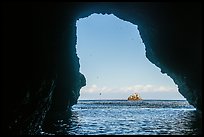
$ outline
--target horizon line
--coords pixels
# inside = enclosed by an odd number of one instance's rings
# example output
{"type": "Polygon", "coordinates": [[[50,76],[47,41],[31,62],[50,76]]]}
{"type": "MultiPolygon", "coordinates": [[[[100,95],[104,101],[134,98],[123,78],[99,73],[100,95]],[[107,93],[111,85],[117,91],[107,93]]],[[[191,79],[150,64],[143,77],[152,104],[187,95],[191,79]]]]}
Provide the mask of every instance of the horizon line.
{"type": "MultiPolygon", "coordinates": [[[[78,101],[81,100],[129,100],[127,99],[78,99],[78,101]]],[[[181,100],[186,101],[186,99],[141,99],[144,100],[181,100]]]]}

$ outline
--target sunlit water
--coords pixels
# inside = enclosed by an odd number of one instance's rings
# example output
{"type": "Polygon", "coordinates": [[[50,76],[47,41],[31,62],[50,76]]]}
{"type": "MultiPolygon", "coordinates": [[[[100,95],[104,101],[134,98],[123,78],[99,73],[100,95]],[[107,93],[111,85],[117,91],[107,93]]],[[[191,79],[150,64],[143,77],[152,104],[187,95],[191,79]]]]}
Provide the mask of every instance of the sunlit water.
{"type": "Polygon", "coordinates": [[[201,117],[198,117],[198,114],[193,106],[189,105],[187,101],[153,100],[132,101],[122,100],[79,100],[77,104],[72,107],[72,110],[69,118],[65,120],[59,119],[54,123],[50,123],[52,124],[50,131],[41,131],[41,134],[51,134],[74,135],[196,135],[201,134],[201,117]]]}

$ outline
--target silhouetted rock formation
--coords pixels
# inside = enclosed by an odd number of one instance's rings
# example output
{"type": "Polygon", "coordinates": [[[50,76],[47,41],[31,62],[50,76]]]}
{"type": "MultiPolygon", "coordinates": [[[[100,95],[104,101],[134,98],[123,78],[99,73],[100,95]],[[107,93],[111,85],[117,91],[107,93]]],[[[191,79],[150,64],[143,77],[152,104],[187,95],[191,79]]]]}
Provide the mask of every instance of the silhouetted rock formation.
{"type": "Polygon", "coordinates": [[[52,3],[37,3],[33,2],[7,3],[1,3],[2,15],[2,20],[3,41],[4,47],[2,55],[4,55],[4,75],[5,85],[3,94],[2,92],[3,116],[2,118],[4,129],[2,130],[8,134],[35,134],[38,130],[47,112],[51,113],[55,111],[65,111],[78,101],[80,87],[85,86],[85,77],[79,73],[79,60],[76,54],[76,20],[80,18],[89,16],[93,13],[112,13],[121,19],[125,20],[137,25],[146,48],[146,55],[149,60],[161,69],[161,72],[170,76],[178,86],[180,93],[194,106],[199,110],[202,110],[202,90],[201,86],[202,72],[201,58],[202,52],[201,36],[202,26],[202,12],[201,8],[202,4],[198,3],[119,3],[84,3],[52,3]]]}

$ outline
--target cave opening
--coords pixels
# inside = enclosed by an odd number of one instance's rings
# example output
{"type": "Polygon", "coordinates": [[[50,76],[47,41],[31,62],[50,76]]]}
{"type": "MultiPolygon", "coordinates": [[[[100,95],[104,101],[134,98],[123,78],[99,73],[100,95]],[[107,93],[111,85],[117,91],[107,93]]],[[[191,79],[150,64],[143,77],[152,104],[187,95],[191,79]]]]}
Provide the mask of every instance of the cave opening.
{"type": "Polygon", "coordinates": [[[85,75],[87,82],[86,86],[81,89],[80,94],[79,100],[95,100],[116,99],[123,100],[128,98],[128,96],[134,93],[138,93],[144,99],[172,100],[185,100],[185,98],[178,92],[178,88],[171,78],[165,74],[162,74],[160,69],[148,60],[145,55],[145,46],[141,38],[139,33],[138,26],[126,21],[120,19],[112,14],[97,14],[95,13],[85,18],[81,18],[76,22],[77,32],[77,43],[76,48],[79,59],[80,65],[80,72],[85,75]]]}
{"type": "MultiPolygon", "coordinates": [[[[201,37],[202,23],[201,12],[202,7],[200,3],[117,3],[106,3],[102,2],[90,3],[67,2],[63,3],[2,3],[3,15],[3,30],[5,37],[3,44],[5,47],[5,89],[3,93],[3,133],[12,135],[19,134],[37,134],[41,132],[42,122],[49,131],[41,134],[45,135],[52,134],[60,135],[64,134],[68,135],[103,134],[118,134],[122,135],[127,134],[155,134],[174,134],[179,135],[202,134],[202,75],[202,58],[201,45],[202,41],[201,37]],[[136,90],[140,92],[142,98],[149,99],[143,93],[144,89],[153,88],[151,83],[140,84],[137,80],[132,80],[127,73],[128,71],[133,78],[143,79],[145,75],[137,70],[139,66],[143,70],[149,68],[137,65],[136,67],[132,66],[136,63],[141,63],[139,58],[132,56],[137,54],[138,49],[142,49],[150,61],[161,69],[165,73],[169,75],[179,87],[179,92],[197,109],[201,111],[198,118],[194,108],[193,109],[181,101],[169,101],[163,101],[164,104],[158,104],[156,109],[155,102],[143,100],[144,101],[132,102],[128,101],[117,103],[103,102],[103,106],[99,102],[79,102],[83,99],[89,99],[84,96],[85,90],[91,81],[90,76],[94,76],[93,81],[97,81],[102,84],[99,80],[103,79],[112,86],[116,82],[116,91],[120,88],[124,94],[128,86],[124,86],[125,82],[131,82],[134,84],[129,84],[127,92],[136,90]],[[91,55],[99,64],[94,64],[101,69],[111,71],[110,75],[101,74],[100,76],[93,74],[97,70],[95,66],[90,65],[93,61],[84,64],[93,68],[87,70],[93,71],[90,75],[82,71],[84,58],[79,53],[84,50],[78,50],[81,47],[88,49],[90,44],[77,44],[77,53],[80,58],[80,62],[81,66],[80,71],[86,76],[87,82],[87,86],[82,88],[80,97],[77,104],[80,88],[85,85],[84,77],[79,72],[79,62],[77,57],[75,48],[77,39],[76,34],[76,20],[89,15],[95,12],[100,13],[112,13],[121,19],[128,21],[138,26],[145,45],[140,46],[134,43],[133,47],[123,40],[132,38],[123,37],[126,33],[116,32],[114,29],[114,37],[119,43],[110,45],[106,48],[114,47],[115,50],[99,50],[103,57],[107,57],[106,66],[101,62],[101,58],[95,58],[97,52],[91,55]],[[118,45],[122,43],[126,48],[118,55],[118,45]],[[117,59],[124,57],[118,61],[120,65],[116,66],[117,59]],[[124,55],[124,53],[130,53],[130,51],[135,53],[133,54],[124,55]],[[110,69],[113,64],[118,68],[110,69]],[[116,37],[116,33],[122,35],[122,37],[116,37]],[[67,115],[72,115],[69,120],[67,115]],[[128,55],[133,57],[128,59],[128,55]],[[123,66],[121,63],[127,63],[123,66]],[[133,73],[130,69],[134,69],[133,73]]],[[[107,84],[100,85],[93,83],[90,92],[87,96],[93,98],[96,90],[95,99],[107,99],[104,95],[109,96],[113,93],[107,84]]],[[[125,95],[114,91],[113,99],[127,98],[130,94],[125,95]]],[[[104,39],[94,45],[105,49],[104,42],[114,42],[104,39]],[[99,46],[101,42],[104,46],[99,46]]],[[[118,24],[114,24],[112,28],[108,29],[102,27],[103,31],[111,30],[118,24]]],[[[92,40],[99,35],[92,35],[92,40]]],[[[110,37],[111,32],[104,35],[110,37]]],[[[97,25],[95,21],[91,26],[97,25]]],[[[152,79],[156,77],[148,75],[152,79]]],[[[150,82],[158,82],[155,79],[150,82]]],[[[165,89],[160,86],[160,90],[165,89]]]]}

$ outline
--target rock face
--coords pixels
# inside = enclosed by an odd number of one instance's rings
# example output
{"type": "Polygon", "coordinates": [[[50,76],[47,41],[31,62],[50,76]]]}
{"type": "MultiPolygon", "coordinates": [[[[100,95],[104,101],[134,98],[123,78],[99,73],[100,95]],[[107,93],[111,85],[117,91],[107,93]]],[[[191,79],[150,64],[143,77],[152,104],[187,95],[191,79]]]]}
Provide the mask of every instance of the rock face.
{"type": "Polygon", "coordinates": [[[3,125],[3,131],[7,134],[35,134],[39,129],[47,113],[66,111],[68,109],[77,102],[80,88],[85,85],[86,81],[84,76],[79,71],[79,59],[76,54],[76,20],[80,18],[89,16],[93,13],[112,13],[121,19],[125,20],[137,25],[146,48],[146,55],[149,60],[161,69],[161,72],[170,76],[178,86],[180,92],[188,101],[191,104],[202,112],[202,64],[202,48],[201,40],[202,20],[201,3],[107,3],[40,3],[5,3],[1,3],[2,15],[3,46],[3,68],[4,72],[3,74],[5,83],[3,95],[1,100],[3,105],[3,115],[2,119],[3,125]]]}
{"type": "Polygon", "coordinates": [[[137,101],[138,100],[142,100],[142,98],[138,95],[140,94],[135,93],[134,94],[129,96],[128,99],[129,100],[137,101]]]}

